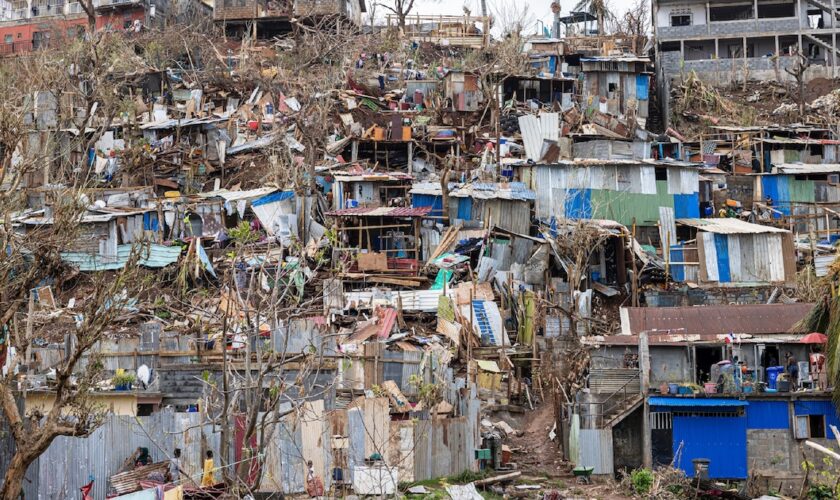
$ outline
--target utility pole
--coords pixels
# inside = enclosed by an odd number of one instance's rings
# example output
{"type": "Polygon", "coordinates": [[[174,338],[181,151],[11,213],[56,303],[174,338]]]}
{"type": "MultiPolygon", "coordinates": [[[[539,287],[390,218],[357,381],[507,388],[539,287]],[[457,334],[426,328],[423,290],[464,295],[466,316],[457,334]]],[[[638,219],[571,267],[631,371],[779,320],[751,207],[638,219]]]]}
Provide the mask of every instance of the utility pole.
{"type": "Polygon", "coordinates": [[[649,469],[652,468],[652,448],[650,422],[650,408],[648,398],[649,389],[650,359],[648,339],[648,331],[642,331],[639,335],[639,342],[638,346],[639,352],[640,390],[643,400],[643,421],[642,426],[643,466],[649,469]]]}

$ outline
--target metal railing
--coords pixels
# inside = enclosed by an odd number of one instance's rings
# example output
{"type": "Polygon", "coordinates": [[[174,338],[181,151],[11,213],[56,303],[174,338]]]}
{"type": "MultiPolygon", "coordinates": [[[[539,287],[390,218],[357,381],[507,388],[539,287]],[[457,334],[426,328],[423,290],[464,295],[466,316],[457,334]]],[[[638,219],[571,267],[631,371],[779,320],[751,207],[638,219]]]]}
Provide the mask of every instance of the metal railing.
{"type": "Polygon", "coordinates": [[[607,417],[611,415],[614,410],[626,404],[627,401],[634,396],[641,396],[641,393],[635,390],[628,391],[628,387],[632,383],[640,380],[640,373],[637,371],[629,378],[617,389],[613,392],[604,400],[599,402],[576,403],[567,403],[568,415],[576,414],[580,415],[581,421],[581,428],[603,428],[607,417]],[[583,407],[587,407],[587,412],[582,412],[583,407]],[[592,407],[596,407],[598,411],[592,411],[592,407]]]}
{"type": "Polygon", "coordinates": [[[0,56],[10,56],[28,53],[32,52],[33,48],[33,40],[19,40],[12,43],[4,43],[0,44],[0,56]]]}

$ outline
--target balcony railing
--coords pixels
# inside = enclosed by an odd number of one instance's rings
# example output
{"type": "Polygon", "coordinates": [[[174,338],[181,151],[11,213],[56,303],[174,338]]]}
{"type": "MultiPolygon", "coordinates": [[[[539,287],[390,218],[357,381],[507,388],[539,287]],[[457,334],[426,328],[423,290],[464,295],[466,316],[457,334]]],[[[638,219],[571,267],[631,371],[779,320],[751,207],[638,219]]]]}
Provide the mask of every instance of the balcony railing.
{"type": "Polygon", "coordinates": [[[33,40],[21,40],[10,43],[0,43],[0,56],[11,56],[29,53],[33,50],[33,40]]]}

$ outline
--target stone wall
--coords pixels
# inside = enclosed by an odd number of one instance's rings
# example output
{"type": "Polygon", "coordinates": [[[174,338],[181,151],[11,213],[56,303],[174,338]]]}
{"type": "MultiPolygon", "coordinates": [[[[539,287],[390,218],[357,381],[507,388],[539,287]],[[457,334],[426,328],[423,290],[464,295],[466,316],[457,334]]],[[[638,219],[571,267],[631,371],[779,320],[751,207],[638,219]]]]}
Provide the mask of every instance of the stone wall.
{"type": "MultiPolygon", "coordinates": [[[[777,72],[773,60],[768,57],[755,57],[746,59],[746,72],[744,59],[703,59],[683,61],[679,51],[670,51],[660,53],[661,69],[665,80],[679,78],[681,74],[696,73],[699,78],[708,84],[720,86],[727,85],[733,82],[742,82],[745,78],[749,81],[775,81],[779,79],[792,82],[792,77],[783,69],[795,66],[795,58],[787,56],[779,57],[779,71],[777,72]]],[[[832,78],[832,67],[822,65],[813,65],[806,70],[805,80],[809,81],[815,78],[832,78]]]]}
{"type": "Polygon", "coordinates": [[[739,21],[713,22],[709,24],[697,24],[689,26],[673,27],[657,27],[657,34],[660,41],[680,40],[689,37],[694,37],[706,35],[717,38],[735,36],[739,37],[746,36],[750,37],[771,36],[776,33],[783,34],[789,34],[793,32],[798,32],[800,23],[799,18],[780,18],[776,19],[763,19],[739,21]]]}
{"type": "Polygon", "coordinates": [[[757,429],[755,430],[747,430],[747,460],[750,467],[762,470],[794,470],[791,449],[792,441],[789,429],[757,429]]]}

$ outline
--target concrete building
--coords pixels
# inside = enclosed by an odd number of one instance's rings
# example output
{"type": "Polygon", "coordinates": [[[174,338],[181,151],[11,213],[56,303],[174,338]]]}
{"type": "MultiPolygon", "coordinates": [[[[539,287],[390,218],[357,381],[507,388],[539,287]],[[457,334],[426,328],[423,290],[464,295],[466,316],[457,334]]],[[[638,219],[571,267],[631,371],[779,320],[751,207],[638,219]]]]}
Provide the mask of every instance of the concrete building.
{"type": "Polygon", "coordinates": [[[231,35],[243,35],[249,29],[255,37],[268,38],[291,31],[293,19],[310,20],[336,16],[347,20],[356,25],[360,25],[366,8],[364,0],[218,0],[214,3],[213,18],[215,23],[224,27],[226,32],[231,35]]]}
{"type": "MultiPolygon", "coordinates": [[[[20,55],[52,46],[59,47],[67,41],[82,36],[87,28],[87,15],[80,2],[60,0],[0,0],[0,56],[20,55]]],[[[195,23],[200,16],[209,16],[211,7],[207,4],[209,0],[180,2],[172,2],[168,0],[93,0],[96,17],[96,30],[136,30],[143,26],[165,27],[168,23],[187,22],[195,23]]]]}
{"type": "Polygon", "coordinates": [[[700,79],[715,84],[726,84],[733,81],[754,80],[793,80],[784,70],[796,67],[800,53],[806,58],[809,65],[804,74],[806,81],[820,76],[830,78],[837,76],[838,54],[838,31],[840,27],[840,12],[836,0],[754,0],[750,1],[720,0],[711,2],[700,0],[655,0],[653,4],[654,29],[660,96],[665,98],[671,78],[694,71],[700,79]]]}

